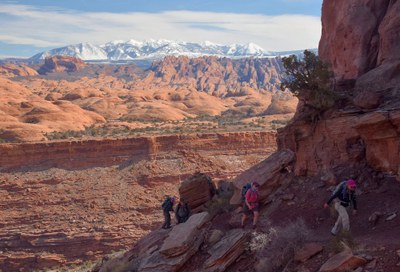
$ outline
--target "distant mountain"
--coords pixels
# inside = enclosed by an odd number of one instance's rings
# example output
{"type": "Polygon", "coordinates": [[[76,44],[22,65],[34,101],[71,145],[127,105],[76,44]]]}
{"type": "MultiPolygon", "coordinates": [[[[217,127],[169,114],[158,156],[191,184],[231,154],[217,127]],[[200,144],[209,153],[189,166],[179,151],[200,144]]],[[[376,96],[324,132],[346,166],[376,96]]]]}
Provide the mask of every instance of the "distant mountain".
{"type": "Polygon", "coordinates": [[[299,54],[304,50],[277,52],[267,51],[254,43],[225,45],[221,45],[208,42],[199,43],[181,42],[166,40],[149,40],[141,42],[134,40],[126,41],[114,41],[101,45],[95,45],[88,43],[82,43],[54,49],[37,54],[29,59],[33,61],[38,61],[50,56],[61,55],[76,57],[86,61],[91,61],[122,62],[138,60],[155,60],[163,58],[170,55],[196,57],[208,55],[233,58],[252,57],[273,57],[292,54],[299,54]]]}

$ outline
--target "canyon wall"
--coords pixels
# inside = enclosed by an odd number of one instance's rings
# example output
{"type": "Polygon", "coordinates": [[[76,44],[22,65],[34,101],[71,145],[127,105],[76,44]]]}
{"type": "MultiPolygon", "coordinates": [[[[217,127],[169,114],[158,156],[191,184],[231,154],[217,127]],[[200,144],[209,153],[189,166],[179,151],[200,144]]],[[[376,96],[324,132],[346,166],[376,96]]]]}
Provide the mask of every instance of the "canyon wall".
{"type": "Polygon", "coordinates": [[[232,156],[237,158],[245,156],[256,156],[267,157],[276,150],[276,136],[274,132],[242,132],[240,133],[198,134],[141,137],[135,138],[113,139],[70,141],[63,141],[11,144],[0,144],[0,171],[25,170],[40,170],[52,168],[58,168],[72,170],[84,169],[94,167],[103,167],[115,165],[131,165],[141,161],[173,160],[180,159],[189,161],[191,157],[200,156],[211,159],[220,156],[232,156]]]}
{"type": "Polygon", "coordinates": [[[400,57],[399,52],[400,34],[400,2],[387,0],[383,1],[373,0],[353,1],[341,0],[325,0],[323,4],[322,15],[323,30],[319,50],[319,57],[331,64],[336,80],[335,91],[338,96],[335,107],[324,112],[317,114],[318,118],[311,118],[312,114],[310,110],[300,105],[293,122],[279,133],[279,148],[288,148],[295,151],[297,159],[294,168],[297,175],[313,175],[344,167],[354,167],[358,165],[367,165],[378,171],[394,175],[399,179],[400,131],[400,57]]]}

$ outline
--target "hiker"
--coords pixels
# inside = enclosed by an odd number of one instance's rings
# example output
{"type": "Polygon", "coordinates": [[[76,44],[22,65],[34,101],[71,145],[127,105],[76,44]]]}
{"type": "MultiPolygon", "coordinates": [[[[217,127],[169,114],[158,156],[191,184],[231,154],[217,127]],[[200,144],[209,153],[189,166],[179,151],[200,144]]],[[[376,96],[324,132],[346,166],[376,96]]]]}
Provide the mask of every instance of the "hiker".
{"type": "Polygon", "coordinates": [[[245,213],[243,212],[247,209],[248,211],[248,208],[245,200],[247,199],[245,197],[247,192],[251,187],[251,182],[247,182],[242,188],[241,193],[242,212],[245,213]]]}
{"type": "Polygon", "coordinates": [[[190,216],[191,211],[190,208],[186,202],[184,198],[181,198],[175,210],[175,216],[178,224],[186,222],[190,216]]]}
{"type": "Polygon", "coordinates": [[[243,212],[241,223],[241,228],[244,228],[247,217],[253,213],[253,228],[256,228],[259,216],[259,202],[258,204],[259,195],[258,191],[260,186],[257,182],[252,182],[251,184],[251,188],[248,189],[245,194],[243,212]]]}
{"type": "Polygon", "coordinates": [[[163,229],[166,229],[171,228],[171,220],[170,211],[173,211],[173,206],[175,201],[175,197],[173,195],[172,197],[168,196],[164,201],[162,204],[163,213],[164,217],[164,222],[162,226],[163,229]]]}
{"type": "Polygon", "coordinates": [[[350,179],[342,182],[338,185],[327,202],[324,204],[324,208],[328,208],[331,202],[334,200],[334,208],[338,213],[338,217],[336,222],[334,226],[331,231],[331,234],[335,236],[342,230],[345,231],[349,231],[350,229],[349,215],[346,209],[350,205],[353,209],[353,215],[355,215],[357,211],[357,205],[355,191],[356,187],[356,183],[354,179],[350,179]]]}

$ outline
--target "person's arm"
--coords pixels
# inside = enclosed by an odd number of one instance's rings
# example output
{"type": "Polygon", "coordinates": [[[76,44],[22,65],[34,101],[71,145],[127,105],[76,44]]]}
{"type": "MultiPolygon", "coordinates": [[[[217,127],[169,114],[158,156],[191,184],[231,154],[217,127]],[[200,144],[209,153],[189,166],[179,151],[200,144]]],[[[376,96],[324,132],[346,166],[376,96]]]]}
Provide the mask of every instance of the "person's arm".
{"type": "Polygon", "coordinates": [[[245,202],[248,208],[251,210],[251,207],[248,201],[247,200],[250,194],[250,190],[251,189],[247,190],[245,197],[245,202]]]}
{"type": "Polygon", "coordinates": [[[338,190],[335,194],[330,197],[328,201],[324,204],[324,208],[327,208],[334,199],[338,197],[341,192],[341,190],[338,190]]]}

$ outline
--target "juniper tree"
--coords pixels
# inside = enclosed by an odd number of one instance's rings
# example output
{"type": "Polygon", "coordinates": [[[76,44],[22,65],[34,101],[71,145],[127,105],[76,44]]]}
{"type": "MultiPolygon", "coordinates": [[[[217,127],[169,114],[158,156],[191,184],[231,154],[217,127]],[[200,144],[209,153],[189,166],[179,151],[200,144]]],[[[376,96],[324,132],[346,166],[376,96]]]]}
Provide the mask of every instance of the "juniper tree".
{"type": "Polygon", "coordinates": [[[282,58],[283,65],[285,69],[284,77],[281,84],[281,89],[283,90],[288,89],[306,105],[319,111],[323,111],[330,107],[332,107],[335,101],[335,96],[332,87],[332,75],[327,64],[319,59],[312,51],[305,50],[302,59],[295,55],[290,55],[292,56],[282,58]]]}

